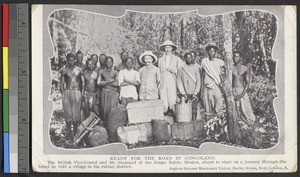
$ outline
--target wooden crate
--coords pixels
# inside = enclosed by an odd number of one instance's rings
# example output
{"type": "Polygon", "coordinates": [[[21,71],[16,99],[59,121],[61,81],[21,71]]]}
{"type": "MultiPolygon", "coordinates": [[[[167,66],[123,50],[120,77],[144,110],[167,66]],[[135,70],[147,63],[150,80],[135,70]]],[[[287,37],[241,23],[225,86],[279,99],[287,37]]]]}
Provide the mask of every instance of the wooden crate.
{"type": "Polygon", "coordinates": [[[164,118],[164,110],[163,101],[161,100],[150,100],[148,101],[142,101],[130,103],[126,107],[128,115],[128,120],[129,124],[143,123],[150,122],[151,122],[152,119],[156,119],[163,120],[164,118]]]}
{"type": "Polygon", "coordinates": [[[176,139],[185,140],[195,137],[204,135],[203,134],[204,124],[205,123],[201,120],[195,120],[197,121],[193,121],[185,123],[176,123],[172,125],[171,124],[172,138],[176,139]]]}

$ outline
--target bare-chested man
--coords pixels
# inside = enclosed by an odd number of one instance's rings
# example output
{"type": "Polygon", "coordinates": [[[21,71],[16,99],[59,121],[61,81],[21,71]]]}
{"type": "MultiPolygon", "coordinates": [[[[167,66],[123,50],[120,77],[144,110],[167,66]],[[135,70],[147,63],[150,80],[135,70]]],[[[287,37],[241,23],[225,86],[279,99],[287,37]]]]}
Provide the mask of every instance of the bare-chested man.
{"type": "Polygon", "coordinates": [[[99,116],[99,107],[96,103],[97,99],[97,82],[99,74],[98,73],[95,69],[96,67],[92,59],[88,59],[86,62],[87,69],[86,70],[84,73],[85,85],[84,100],[84,110],[85,114],[84,119],[85,119],[89,116],[91,111],[95,113],[95,114],[99,116]]]}
{"type": "Polygon", "coordinates": [[[75,66],[76,62],[76,58],[74,54],[70,52],[67,56],[67,60],[68,64],[67,67],[62,70],[61,79],[61,91],[63,95],[62,98],[62,102],[64,111],[66,114],[67,136],[68,139],[72,139],[77,130],[78,124],[80,123],[81,113],[81,105],[82,93],[84,93],[85,85],[83,73],[81,68],[75,66]],[[72,130],[72,125],[73,127],[73,133],[72,130]]]}
{"type": "Polygon", "coordinates": [[[235,66],[233,67],[232,72],[232,81],[233,93],[235,100],[235,106],[237,110],[238,115],[240,119],[245,121],[246,122],[253,128],[254,120],[255,122],[255,117],[253,113],[250,101],[248,96],[247,93],[250,83],[250,77],[249,68],[243,65],[242,64],[242,53],[236,50],[233,54],[233,58],[235,66]]]}
{"type": "MultiPolygon", "coordinates": [[[[106,60],[107,56],[106,55],[102,53],[102,54],[99,55],[99,61],[100,65],[98,69],[95,70],[98,72],[100,78],[101,72],[105,71],[106,67],[106,60]]],[[[102,115],[101,110],[101,94],[102,86],[98,85],[97,86],[97,93],[98,91],[97,104],[100,112],[102,115]]]]}
{"type": "Polygon", "coordinates": [[[117,91],[118,85],[117,81],[118,77],[118,72],[113,69],[113,58],[111,57],[107,57],[106,60],[106,67],[107,67],[104,71],[100,72],[100,74],[97,82],[100,87],[101,85],[102,90],[101,91],[101,104],[100,108],[102,115],[103,113],[104,120],[105,122],[111,109],[117,106],[118,106],[119,99],[119,95],[117,91]]]}

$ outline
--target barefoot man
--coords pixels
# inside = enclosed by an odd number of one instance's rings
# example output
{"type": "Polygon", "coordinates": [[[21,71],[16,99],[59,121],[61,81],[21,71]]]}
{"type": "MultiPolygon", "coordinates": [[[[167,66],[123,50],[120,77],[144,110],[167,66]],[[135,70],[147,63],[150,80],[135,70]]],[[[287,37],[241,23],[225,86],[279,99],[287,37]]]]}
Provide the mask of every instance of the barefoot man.
{"type": "Polygon", "coordinates": [[[223,113],[223,104],[221,91],[219,87],[219,85],[221,82],[220,73],[221,75],[222,70],[225,66],[225,65],[224,61],[218,58],[216,58],[216,52],[219,48],[213,43],[209,43],[205,48],[208,54],[208,58],[204,58],[201,63],[201,67],[204,71],[202,76],[204,80],[203,81],[203,90],[201,96],[202,98],[203,96],[203,103],[205,111],[206,117],[206,119],[213,115],[221,116],[223,113]]]}
{"type": "Polygon", "coordinates": [[[68,64],[67,67],[62,70],[61,81],[61,91],[63,95],[62,98],[63,109],[66,115],[67,136],[69,139],[73,139],[73,138],[76,133],[78,125],[80,121],[81,115],[81,105],[82,93],[84,93],[85,85],[83,73],[81,68],[75,66],[76,61],[75,56],[72,52],[67,55],[67,60],[68,64]],[[73,127],[73,131],[72,133],[72,129],[73,127]]]}
{"type": "Polygon", "coordinates": [[[182,66],[180,70],[178,71],[177,84],[179,92],[180,95],[184,97],[186,102],[191,101],[192,103],[192,120],[196,120],[197,114],[198,94],[200,90],[200,77],[199,70],[194,64],[194,62],[195,58],[193,58],[191,53],[185,53],[184,58],[186,62],[186,64],[182,66]]]}
{"type": "Polygon", "coordinates": [[[86,61],[87,70],[84,72],[85,86],[85,91],[83,97],[84,95],[84,102],[83,106],[85,114],[83,122],[88,116],[89,116],[91,111],[95,113],[98,117],[99,115],[99,109],[97,103],[96,105],[97,95],[97,87],[98,73],[99,72],[95,71],[96,66],[91,58],[86,61]]]}
{"type": "Polygon", "coordinates": [[[253,125],[254,125],[255,120],[255,116],[254,116],[249,98],[247,94],[247,91],[249,87],[250,83],[250,77],[249,68],[243,65],[242,64],[242,53],[238,51],[234,51],[236,52],[233,52],[233,58],[235,66],[233,67],[232,72],[232,81],[233,93],[235,100],[235,107],[237,110],[238,115],[240,119],[244,121],[254,129],[253,125]]]}
{"type": "Polygon", "coordinates": [[[100,95],[101,100],[100,109],[104,119],[105,122],[111,109],[118,106],[119,99],[119,95],[117,91],[118,85],[118,72],[113,69],[113,62],[114,62],[113,58],[108,56],[106,59],[106,69],[101,72],[100,73],[97,84],[102,88],[101,91],[101,97],[100,95]]]}

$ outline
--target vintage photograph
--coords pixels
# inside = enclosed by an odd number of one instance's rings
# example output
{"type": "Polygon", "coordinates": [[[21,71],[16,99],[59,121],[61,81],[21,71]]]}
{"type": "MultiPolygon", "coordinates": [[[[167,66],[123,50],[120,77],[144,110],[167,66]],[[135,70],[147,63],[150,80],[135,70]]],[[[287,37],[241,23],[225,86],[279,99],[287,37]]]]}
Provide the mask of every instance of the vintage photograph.
{"type": "Polygon", "coordinates": [[[48,17],[47,26],[53,46],[54,55],[48,59],[51,67],[51,78],[49,99],[53,101],[53,111],[48,130],[52,144],[57,147],[69,149],[89,148],[117,142],[126,144],[129,148],[140,148],[152,146],[178,145],[199,148],[202,143],[211,142],[252,149],[265,149],[273,147],[278,141],[279,132],[277,116],[274,110],[273,101],[277,96],[276,75],[276,62],[271,56],[278,29],[277,19],[275,15],[267,11],[257,10],[244,10],[207,16],[199,15],[197,11],[167,12],[162,13],[127,10],[123,16],[116,17],[73,9],[60,9],[55,11],[48,17]]]}
{"type": "Polygon", "coordinates": [[[292,6],[259,6],[251,5],[247,6],[187,5],[106,5],[38,4],[32,6],[32,143],[32,169],[37,172],[126,173],[182,173],[289,172],[297,171],[297,151],[296,42],[296,8],[292,6]]]}

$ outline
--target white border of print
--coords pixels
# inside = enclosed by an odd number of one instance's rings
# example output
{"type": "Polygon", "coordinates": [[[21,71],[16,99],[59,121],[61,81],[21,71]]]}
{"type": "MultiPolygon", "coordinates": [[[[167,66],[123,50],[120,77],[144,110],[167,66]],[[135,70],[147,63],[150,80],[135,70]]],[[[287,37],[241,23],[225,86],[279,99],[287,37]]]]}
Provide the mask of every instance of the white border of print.
{"type": "MultiPolygon", "coordinates": [[[[128,12],[134,12],[150,14],[173,14],[192,13],[196,13],[196,15],[204,17],[208,16],[214,16],[226,14],[229,14],[240,11],[259,11],[269,13],[275,16],[276,17],[276,21],[277,29],[275,38],[274,42],[272,46],[271,56],[272,60],[276,62],[275,75],[277,74],[278,61],[274,59],[273,54],[273,49],[277,40],[278,35],[279,25],[277,16],[273,13],[266,10],[256,9],[246,9],[233,11],[222,13],[210,15],[201,15],[198,13],[198,9],[194,10],[185,11],[177,12],[149,12],[134,10],[125,9],[125,13],[123,15],[119,16],[113,16],[105,14],[72,8],[59,8],[61,9],[57,9],[50,13],[47,19],[47,24],[49,24],[49,20],[51,15],[56,12],[59,11],[64,10],[77,11],[81,12],[86,13],[103,16],[112,18],[117,19],[124,17],[127,13],[128,12]]],[[[281,134],[280,127],[280,122],[277,114],[276,113],[275,105],[274,105],[276,100],[280,96],[278,92],[277,85],[277,84],[275,84],[277,97],[274,98],[273,102],[273,106],[275,114],[276,119],[278,123],[278,131],[279,135],[278,140],[276,144],[269,148],[261,149],[252,149],[250,150],[257,151],[262,151],[276,148],[277,144],[278,145],[281,134]]],[[[98,149],[101,147],[110,146],[108,145],[116,144],[123,145],[126,150],[126,151],[130,150],[124,143],[120,143],[116,142],[96,147],[92,147],[87,149],[98,149]]],[[[53,39],[51,36],[50,30],[48,26],[48,34],[51,42],[53,51],[53,55],[47,59],[50,59],[54,57],[54,46],[53,39]]],[[[230,147],[234,147],[240,149],[249,149],[249,148],[231,145],[225,144],[221,144],[224,146],[230,147]]],[[[205,145],[214,144],[219,144],[221,143],[209,142],[205,142],[200,145],[197,149],[201,149],[201,146],[205,145]]],[[[48,136],[48,139],[51,145],[55,148],[64,150],[67,148],[58,147],[54,145],[53,144],[50,139],[50,136],[48,136]]],[[[191,147],[179,145],[164,145],[164,147],[181,146],[186,148],[190,148],[195,149],[195,147],[191,147]]],[[[87,150],[86,148],[80,149],[69,148],[68,151],[73,151],[71,150],[79,151],[83,151],[87,150]]],[[[49,89],[49,92],[48,101],[52,101],[54,106],[54,102],[50,97],[51,92],[49,89]]],[[[140,149],[155,148],[157,147],[141,147],[143,148],[138,148],[140,149]]],[[[50,127],[51,121],[51,119],[49,119],[48,127],[50,127]]],[[[49,69],[51,72],[51,64],[49,64],[49,69]]],[[[54,113],[53,109],[52,111],[52,115],[54,113]]],[[[52,78],[52,72],[51,74],[51,80],[52,78]]],[[[276,83],[277,83],[277,77],[276,79],[276,83]]],[[[50,89],[51,85],[49,85],[50,89]]]]}

